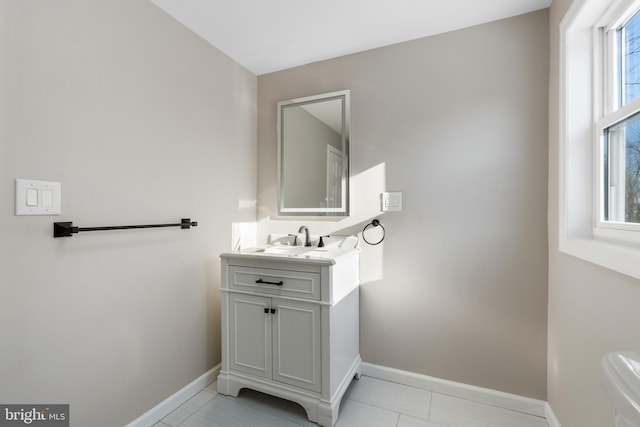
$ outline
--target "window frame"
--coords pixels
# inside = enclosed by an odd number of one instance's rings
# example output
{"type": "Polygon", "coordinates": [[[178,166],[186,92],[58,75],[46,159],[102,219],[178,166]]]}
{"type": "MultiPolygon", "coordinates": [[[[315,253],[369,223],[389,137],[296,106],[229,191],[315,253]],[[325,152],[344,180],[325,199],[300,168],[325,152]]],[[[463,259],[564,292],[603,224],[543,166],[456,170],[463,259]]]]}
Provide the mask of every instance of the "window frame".
{"type": "Polygon", "coordinates": [[[640,224],[625,222],[605,220],[605,205],[607,204],[604,178],[608,171],[605,168],[605,130],[627,119],[640,112],[640,96],[623,106],[624,90],[620,81],[624,66],[624,57],[619,57],[620,41],[617,33],[620,28],[628,23],[640,10],[640,0],[635,0],[631,2],[619,0],[612,3],[608,10],[594,26],[594,75],[594,88],[597,96],[602,102],[602,106],[594,105],[594,112],[596,116],[594,131],[594,219],[593,236],[602,238],[617,240],[634,244],[640,243],[640,224]]]}
{"type": "MultiPolygon", "coordinates": [[[[603,41],[599,29],[607,16],[614,16],[623,3],[618,0],[573,0],[559,26],[557,75],[558,102],[557,107],[551,107],[551,114],[557,114],[557,203],[550,199],[550,207],[557,207],[557,247],[560,252],[640,280],[640,244],[618,239],[607,238],[593,234],[597,209],[595,191],[597,187],[596,138],[595,123],[602,117],[605,106],[605,98],[602,91],[603,72],[602,61],[596,62],[603,49],[603,41]]],[[[611,230],[628,236],[628,230],[611,230]]],[[[555,230],[550,228],[552,238],[555,230]]]]}

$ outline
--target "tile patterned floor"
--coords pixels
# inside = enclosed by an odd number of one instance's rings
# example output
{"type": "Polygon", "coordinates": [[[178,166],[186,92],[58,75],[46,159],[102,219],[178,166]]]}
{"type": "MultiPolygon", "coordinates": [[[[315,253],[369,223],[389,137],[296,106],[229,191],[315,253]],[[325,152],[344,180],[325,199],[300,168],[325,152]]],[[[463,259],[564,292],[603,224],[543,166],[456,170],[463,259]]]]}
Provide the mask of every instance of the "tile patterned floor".
{"type": "MultiPolygon", "coordinates": [[[[359,380],[354,380],[343,398],[336,427],[548,427],[547,421],[543,418],[437,393],[436,393],[364,376],[359,380]]],[[[153,427],[311,427],[317,425],[308,421],[304,410],[297,404],[250,390],[243,390],[238,398],[234,398],[217,394],[215,381],[153,427]]]]}

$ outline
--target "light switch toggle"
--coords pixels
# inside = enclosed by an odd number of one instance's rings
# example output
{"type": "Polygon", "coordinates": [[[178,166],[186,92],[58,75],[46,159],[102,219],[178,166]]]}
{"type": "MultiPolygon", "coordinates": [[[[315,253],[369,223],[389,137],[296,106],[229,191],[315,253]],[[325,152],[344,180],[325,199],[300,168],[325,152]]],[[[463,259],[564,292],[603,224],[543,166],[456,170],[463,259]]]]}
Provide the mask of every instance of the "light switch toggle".
{"type": "Polygon", "coordinates": [[[60,215],[61,211],[61,182],[43,181],[16,179],[15,188],[15,215],[60,215]]]}
{"type": "Polygon", "coordinates": [[[26,191],[26,205],[29,206],[38,206],[38,190],[33,188],[27,188],[26,191]]]}

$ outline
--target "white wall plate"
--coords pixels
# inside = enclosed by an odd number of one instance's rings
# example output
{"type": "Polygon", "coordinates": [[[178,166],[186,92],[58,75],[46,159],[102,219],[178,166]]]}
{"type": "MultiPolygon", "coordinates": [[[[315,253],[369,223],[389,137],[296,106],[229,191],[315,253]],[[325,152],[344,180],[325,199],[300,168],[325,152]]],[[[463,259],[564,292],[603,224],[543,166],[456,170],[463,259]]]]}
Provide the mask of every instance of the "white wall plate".
{"type": "Polygon", "coordinates": [[[397,191],[395,192],[385,192],[381,193],[381,211],[402,211],[402,192],[397,191]]]}
{"type": "Polygon", "coordinates": [[[15,215],[61,215],[61,183],[57,182],[16,179],[15,190],[15,215]]]}

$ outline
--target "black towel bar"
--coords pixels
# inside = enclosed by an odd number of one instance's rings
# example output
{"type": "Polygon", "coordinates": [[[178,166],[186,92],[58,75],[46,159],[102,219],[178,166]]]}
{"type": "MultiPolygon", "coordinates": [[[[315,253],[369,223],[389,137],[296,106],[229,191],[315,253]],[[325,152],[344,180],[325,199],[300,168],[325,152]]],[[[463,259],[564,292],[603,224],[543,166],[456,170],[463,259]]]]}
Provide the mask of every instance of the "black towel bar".
{"type": "Polygon", "coordinates": [[[155,228],[170,227],[179,227],[182,229],[189,229],[198,225],[198,223],[194,221],[193,222],[188,218],[183,218],[180,223],[166,224],[137,225],[115,226],[89,227],[82,227],[74,226],[72,222],[55,222],[53,227],[54,231],[54,238],[61,237],[69,237],[79,232],[92,231],[118,230],[129,229],[155,228]]]}

